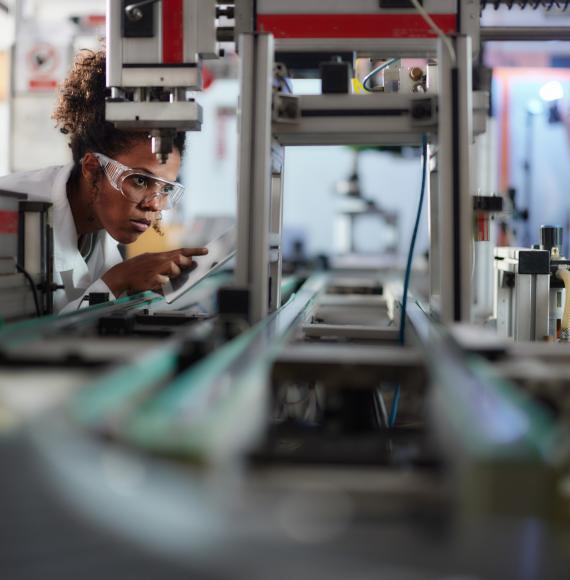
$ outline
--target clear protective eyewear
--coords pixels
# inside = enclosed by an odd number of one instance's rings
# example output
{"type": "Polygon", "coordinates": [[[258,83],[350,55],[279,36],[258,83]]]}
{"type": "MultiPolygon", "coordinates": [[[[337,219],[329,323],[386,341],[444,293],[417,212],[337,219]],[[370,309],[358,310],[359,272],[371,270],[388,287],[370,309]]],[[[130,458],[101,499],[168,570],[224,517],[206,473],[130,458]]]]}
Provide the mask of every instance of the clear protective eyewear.
{"type": "Polygon", "coordinates": [[[93,153],[99,162],[112,186],[122,194],[128,201],[138,204],[156,197],[159,201],[160,209],[171,209],[181,198],[184,192],[184,186],[177,182],[169,181],[141,171],[130,168],[100,153],[93,153]]]}

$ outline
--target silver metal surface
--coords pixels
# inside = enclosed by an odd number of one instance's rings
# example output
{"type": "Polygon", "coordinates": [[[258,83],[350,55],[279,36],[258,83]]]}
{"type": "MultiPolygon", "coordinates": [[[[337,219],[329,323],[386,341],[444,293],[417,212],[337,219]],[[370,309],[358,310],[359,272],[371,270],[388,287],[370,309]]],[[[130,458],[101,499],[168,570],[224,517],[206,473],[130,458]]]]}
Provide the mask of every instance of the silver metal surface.
{"type": "Polygon", "coordinates": [[[417,145],[421,140],[421,135],[425,132],[434,132],[437,128],[437,97],[423,95],[378,94],[374,95],[302,95],[298,97],[301,117],[298,121],[274,122],[272,129],[274,135],[282,145],[323,145],[346,144],[404,144],[417,145]],[[414,102],[422,102],[431,100],[434,113],[432,119],[417,122],[412,118],[411,111],[414,102]]]}
{"type": "Polygon", "coordinates": [[[271,179],[270,222],[270,252],[275,254],[275,259],[271,260],[269,267],[270,290],[269,297],[269,311],[272,312],[278,309],[281,304],[281,289],[282,267],[282,244],[283,200],[283,161],[284,152],[280,147],[281,163],[276,165],[274,162],[271,179]]]}
{"type": "Polygon", "coordinates": [[[237,285],[250,290],[250,323],[257,323],[267,315],[269,297],[268,290],[270,182],[271,176],[271,110],[274,39],[268,35],[242,34],[239,41],[240,61],[240,96],[238,125],[239,129],[238,194],[238,235],[236,281],[237,285]]]}
{"type": "Polygon", "coordinates": [[[481,27],[480,32],[482,41],[566,41],[570,40],[570,27],[566,26],[530,27],[525,27],[516,26],[512,27],[481,27]]]}
{"type": "Polygon", "coordinates": [[[345,339],[364,340],[372,340],[387,341],[397,343],[399,335],[399,329],[390,325],[382,326],[352,325],[348,324],[344,325],[332,324],[304,324],[302,328],[304,335],[311,338],[336,337],[345,339]]]}
{"type": "Polygon", "coordinates": [[[429,177],[426,183],[428,203],[428,229],[430,245],[430,251],[429,272],[430,280],[429,299],[430,307],[436,311],[440,310],[441,290],[441,282],[440,263],[439,259],[440,253],[440,239],[439,188],[439,183],[438,166],[436,150],[435,146],[428,146],[427,152],[428,156],[428,167],[429,177]]]}
{"type": "Polygon", "coordinates": [[[122,3],[115,0],[106,0],[106,48],[107,52],[106,65],[106,79],[107,87],[119,87],[121,84],[121,76],[123,59],[121,26],[122,20],[122,3]]]}
{"type": "Polygon", "coordinates": [[[494,250],[494,315],[499,336],[513,339],[517,341],[541,341],[553,333],[549,328],[550,288],[549,274],[519,274],[519,252],[532,252],[526,248],[500,247],[494,250]]]}
{"type": "Polygon", "coordinates": [[[146,87],[150,86],[170,88],[173,87],[184,87],[190,90],[200,90],[202,83],[201,69],[195,66],[177,67],[172,67],[162,66],[154,69],[150,68],[126,68],[122,70],[121,77],[121,87],[146,87]]]}
{"type": "Polygon", "coordinates": [[[273,364],[273,379],[287,382],[298,381],[310,381],[314,380],[327,387],[376,388],[381,382],[397,382],[415,390],[424,388],[427,377],[422,353],[418,350],[393,345],[352,345],[344,343],[334,344],[328,343],[299,343],[286,346],[278,354],[273,364]]]}
{"type": "Polygon", "coordinates": [[[473,137],[472,81],[471,76],[472,64],[471,41],[469,37],[459,37],[453,40],[456,62],[454,63],[446,45],[441,41],[439,53],[439,85],[440,95],[438,139],[438,153],[440,249],[439,256],[441,298],[439,307],[441,319],[445,323],[469,320],[471,315],[472,292],[471,283],[473,235],[472,231],[471,170],[471,148],[473,137]]]}
{"type": "Polygon", "coordinates": [[[165,129],[169,128],[179,130],[200,130],[202,123],[202,107],[194,101],[185,102],[179,101],[170,103],[154,102],[106,102],[106,118],[112,120],[117,127],[125,129],[165,129]]]}

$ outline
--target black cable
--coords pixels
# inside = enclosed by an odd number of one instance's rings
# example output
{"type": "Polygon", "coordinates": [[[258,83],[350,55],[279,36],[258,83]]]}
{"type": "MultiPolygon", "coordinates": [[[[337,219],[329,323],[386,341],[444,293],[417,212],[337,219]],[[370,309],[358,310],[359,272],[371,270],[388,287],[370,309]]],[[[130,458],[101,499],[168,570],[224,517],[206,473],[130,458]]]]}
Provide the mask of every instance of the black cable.
{"type": "Polygon", "coordinates": [[[36,286],[30,274],[22,267],[16,263],[16,269],[24,275],[29,283],[32,291],[35,305],[36,313],[36,317],[41,317],[42,314],[39,303],[36,286]]]}

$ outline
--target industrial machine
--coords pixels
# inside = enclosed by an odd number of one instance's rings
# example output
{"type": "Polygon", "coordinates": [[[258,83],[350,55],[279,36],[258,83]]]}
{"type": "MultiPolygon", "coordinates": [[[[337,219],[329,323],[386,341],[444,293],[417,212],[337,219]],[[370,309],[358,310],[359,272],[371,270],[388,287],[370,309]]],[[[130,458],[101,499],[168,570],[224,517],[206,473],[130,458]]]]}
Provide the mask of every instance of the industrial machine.
{"type": "Polygon", "coordinates": [[[50,213],[51,204],[27,201],[25,195],[7,191],[0,191],[0,315],[3,321],[10,322],[53,313],[53,294],[56,288],[53,283],[53,234],[50,213]]]}
{"type": "MultiPolygon", "coordinates": [[[[206,577],[289,578],[293,577],[484,578],[566,578],[569,568],[568,346],[536,341],[566,329],[559,283],[568,281],[557,230],[545,230],[541,249],[496,249],[495,261],[497,328],[473,324],[473,243],[486,240],[486,215],[503,208],[477,194],[472,159],[488,115],[488,87],[472,83],[482,40],[525,37],[525,30],[481,30],[479,13],[490,5],[537,6],[551,2],[482,2],[475,0],[318,0],[238,0],[234,3],[205,0],[108,1],[108,120],[153,133],[155,154],[166,159],[173,130],[199,129],[202,115],[193,94],[200,89],[201,60],[218,55],[217,41],[235,40],[240,60],[238,220],[236,268],[208,276],[172,305],[151,292],[8,328],[0,334],[0,379],[12,395],[41,381],[54,394],[40,418],[16,396],[6,396],[5,422],[12,430],[33,417],[32,426],[13,437],[26,453],[34,453],[48,477],[35,479],[47,500],[76,514],[63,529],[78,531],[76,542],[100,555],[85,520],[149,553],[148,569],[171,566],[206,577]],[[401,269],[322,272],[283,278],[281,248],[283,185],[287,146],[338,145],[407,146],[419,147],[422,182],[415,233],[424,197],[429,193],[430,267],[425,294],[410,284],[414,234],[404,274],[401,269]],[[362,95],[351,90],[356,57],[385,61],[383,82],[362,95]],[[286,81],[300,67],[322,77],[322,95],[295,95],[286,81]],[[425,59],[413,72],[401,63],[409,57],[425,59]]],[[[39,519],[45,529],[57,529],[54,512],[39,519]]],[[[52,557],[50,572],[66,579],[65,572],[52,557]]],[[[553,31],[526,31],[526,36],[552,38],[553,31]]]]}

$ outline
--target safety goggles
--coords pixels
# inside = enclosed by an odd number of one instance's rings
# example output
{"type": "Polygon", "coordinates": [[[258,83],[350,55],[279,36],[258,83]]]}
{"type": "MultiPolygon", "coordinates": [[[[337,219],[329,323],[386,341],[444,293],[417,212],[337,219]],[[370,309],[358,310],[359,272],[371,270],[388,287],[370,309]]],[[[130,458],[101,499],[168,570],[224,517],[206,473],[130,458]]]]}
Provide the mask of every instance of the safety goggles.
{"type": "Polygon", "coordinates": [[[130,168],[100,153],[94,153],[111,185],[117,190],[129,201],[136,204],[156,198],[161,210],[170,209],[180,200],[184,192],[184,186],[177,182],[169,181],[141,171],[130,168]]]}

